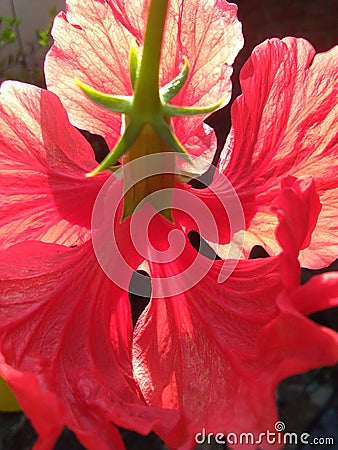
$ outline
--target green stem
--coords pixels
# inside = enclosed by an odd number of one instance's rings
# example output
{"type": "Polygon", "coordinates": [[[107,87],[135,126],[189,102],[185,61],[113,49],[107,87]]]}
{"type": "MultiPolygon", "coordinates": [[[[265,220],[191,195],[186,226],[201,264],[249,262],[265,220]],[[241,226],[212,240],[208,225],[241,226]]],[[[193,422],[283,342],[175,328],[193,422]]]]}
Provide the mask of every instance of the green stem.
{"type": "Polygon", "coordinates": [[[139,75],[134,96],[134,107],[141,112],[151,114],[158,112],[161,104],[159,94],[159,73],[161,53],[162,43],[168,5],[168,0],[151,0],[145,36],[141,63],[139,75]]]}

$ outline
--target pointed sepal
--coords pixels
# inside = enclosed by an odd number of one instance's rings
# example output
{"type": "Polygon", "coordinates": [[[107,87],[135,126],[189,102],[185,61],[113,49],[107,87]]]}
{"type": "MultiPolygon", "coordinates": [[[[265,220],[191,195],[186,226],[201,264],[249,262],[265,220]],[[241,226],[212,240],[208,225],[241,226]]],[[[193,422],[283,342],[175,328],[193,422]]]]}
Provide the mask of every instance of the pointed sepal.
{"type": "Polygon", "coordinates": [[[187,161],[192,164],[191,158],[170,128],[166,121],[161,118],[152,125],[155,131],[160,137],[169,149],[174,152],[179,153],[181,157],[187,161]]]}
{"type": "Polygon", "coordinates": [[[217,102],[213,104],[209,105],[205,107],[189,107],[169,105],[167,104],[162,106],[163,115],[166,117],[189,116],[210,113],[222,107],[225,103],[228,97],[223,97],[217,102]]]}
{"type": "Polygon", "coordinates": [[[119,158],[130,148],[135,141],[139,134],[142,129],[143,125],[135,121],[131,121],[120,138],[112,152],[107,155],[100,165],[91,172],[86,175],[88,177],[92,177],[105,170],[114,170],[114,167],[119,158]]]}
{"type": "Polygon", "coordinates": [[[130,79],[133,91],[135,90],[136,82],[137,80],[140,63],[140,58],[139,58],[137,46],[135,41],[134,41],[131,46],[129,56],[129,61],[130,79]]]}
{"type": "Polygon", "coordinates": [[[176,96],[183,87],[187,80],[189,73],[189,63],[187,58],[183,56],[184,62],[184,66],[179,75],[160,89],[160,93],[163,103],[167,103],[176,96]]]}
{"type": "Polygon", "coordinates": [[[102,107],[106,109],[117,113],[126,114],[130,112],[132,102],[132,98],[128,96],[118,96],[105,94],[87,85],[76,78],[75,77],[75,82],[79,87],[93,102],[102,107]]]}

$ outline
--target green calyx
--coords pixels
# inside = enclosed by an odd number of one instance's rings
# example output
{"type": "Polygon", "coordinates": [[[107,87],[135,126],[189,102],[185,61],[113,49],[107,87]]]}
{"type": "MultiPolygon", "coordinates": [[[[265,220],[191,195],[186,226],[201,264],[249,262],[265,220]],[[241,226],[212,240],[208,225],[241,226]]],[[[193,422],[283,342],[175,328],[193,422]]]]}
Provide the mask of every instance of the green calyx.
{"type": "Polygon", "coordinates": [[[107,169],[112,171],[119,158],[129,150],[136,140],[145,126],[150,126],[163,142],[168,149],[181,155],[186,161],[191,162],[188,154],[173,132],[170,126],[170,117],[177,116],[188,116],[209,113],[219,108],[223,104],[224,98],[215,104],[203,108],[193,107],[184,107],[168,104],[181,90],[187,81],[189,74],[189,61],[184,56],[184,65],[180,73],[170,82],[159,89],[159,73],[162,41],[168,4],[168,0],[152,0],[150,4],[149,13],[143,49],[141,59],[136,44],[132,44],[129,57],[130,79],[133,92],[132,96],[107,95],[94,89],[77,79],[75,81],[81,90],[96,104],[115,113],[122,114],[126,117],[128,123],[114,148],[98,167],[86,176],[93,176],[107,169]]]}

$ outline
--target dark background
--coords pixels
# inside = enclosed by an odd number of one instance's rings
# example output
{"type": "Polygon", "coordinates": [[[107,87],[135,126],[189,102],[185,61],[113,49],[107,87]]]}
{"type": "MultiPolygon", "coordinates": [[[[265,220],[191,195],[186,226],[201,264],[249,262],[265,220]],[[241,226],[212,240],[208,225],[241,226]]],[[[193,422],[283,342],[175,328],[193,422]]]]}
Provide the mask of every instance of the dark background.
{"type": "MultiPolygon", "coordinates": [[[[245,45],[238,57],[234,67],[233,83],[234,99],[240,92],[238,77],[239,71],[255,46],[270,37],[296,36],[305,38],[311,42],[318,52],[325,51],[338,43],[337,11],[338,7],[336,0],[281,0],[238,0],[239,18],[242,22],[245,45]]],[[[335,446],[316,445],[288,446],[287,449],[313,449],[338,448],[338,367],[334,368],[323,368],[290,378],[282,382],[277,393],[277,402],[281,420],[286,423],[286,431],[299,433],[308,432],[312,437],[334,437],[335,446]]],[[[21,413],[0,413],[0,450],[30,450],[36,438],[28,419],[21,413]]],[[[144,437],[125,430],[121,430],[128,450],[165,450],[165,446],[154,434],[144,437]]],[[[222,144],[230,127],[230,105],[214,114],[210,122],[215,126],[222,144]]],[[[55,447],[55,450],[77,450],[83,448],[69,430],[65,430],[55,447]]],[[[337,330],[337,308],[312,315],[311,319],[337,330]]],[[[314,274],[310,271],[304,270],[302,274],[303,283],[314,274]]],[[[200,445],[197,449],[221,449],[222,447],[214,444],[208,446],[200,445]]],[[[258,250],[251,256],[256,257],[266,256],[258,250]]],[[[35,83],[42,84],[40,75],[35,83]]],[[[329,268],[338,270],[337,263],[329,268]]]]}

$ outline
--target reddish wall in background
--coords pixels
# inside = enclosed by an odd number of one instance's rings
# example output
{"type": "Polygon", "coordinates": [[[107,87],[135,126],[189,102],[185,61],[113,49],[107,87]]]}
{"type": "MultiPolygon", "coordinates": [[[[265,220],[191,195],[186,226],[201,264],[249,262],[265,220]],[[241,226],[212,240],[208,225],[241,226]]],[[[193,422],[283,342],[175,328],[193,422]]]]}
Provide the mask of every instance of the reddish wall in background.
{"type": "MultiPolygon", "coordinates": [[[[316,48],[317,52],[325,51],[338,44],[338,7],[337,0],[228,0],[238,5],[238,16],[242,24],[245,42],[243,50],[239,54],[234,65],[233,86],[233,97],[237,97],[240,93],[238,78],[240,69],[249,57],[254,47],[268,38],[277,37],[282,38],[286,36],[304,37],[316,48]]],[[[216,112],[213,122],[218,129],[223,128],[219,135],[224,135],[224,124],[229,128],[230,124],[229,107],[225,107],[222,111],[216,112]]]]}

